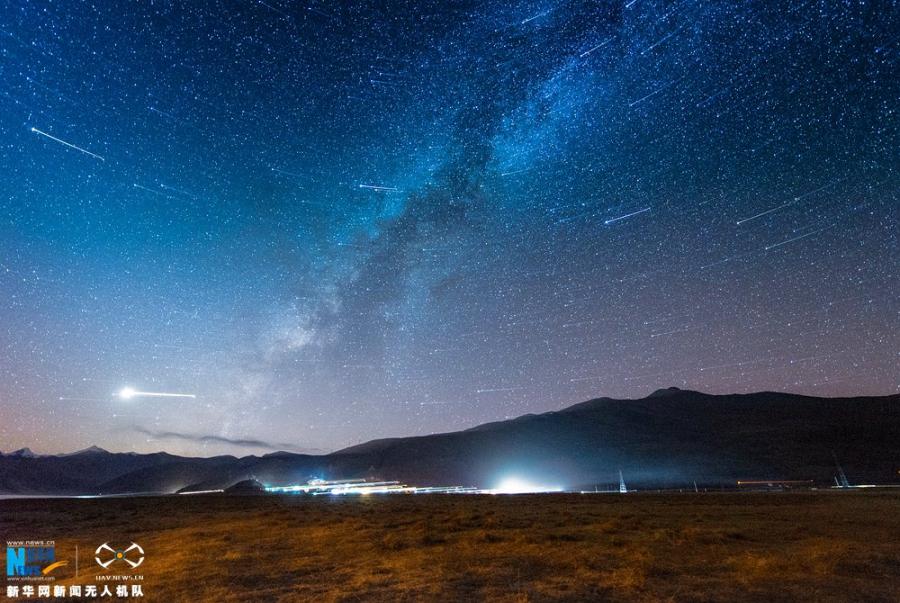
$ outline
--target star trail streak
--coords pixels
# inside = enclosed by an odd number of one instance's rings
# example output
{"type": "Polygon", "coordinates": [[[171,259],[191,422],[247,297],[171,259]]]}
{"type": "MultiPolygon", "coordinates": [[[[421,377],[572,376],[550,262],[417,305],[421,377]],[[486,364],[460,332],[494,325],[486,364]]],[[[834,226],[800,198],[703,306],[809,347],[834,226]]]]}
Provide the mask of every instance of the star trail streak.
{"type": "Polygon", "coordinates": [[[802,235],[791,238],[775,244],[767,245],[764,250],[768,251],[812,236],[814,236],[832,227],[825,227],[802,235]]]}
{"type": "Polygon", "coordinates": [[[607,225],[623,220],[627,219],[633,216],[643,213],[651,210],[650,206],[615,218],[605,220],[603,224],[607,225]]]}
{"type": "Polygon", "coordinates": [[[134,398],[189,398],[193,399],[197,396],[194,394],[175,393],[165,392],[155,392],[141,391],[128,387],[126,387],[119,391],[118,396],[121,398],[126,400],[134,398]]]}
{"type": "Polygon", "coordinates": [[[36,133],[49,139],[85,154],[103,161],[105,161],[104,157],[91,152],[85,149],[65,141],[40,130],[34,127],[30,127],[31,132],[36,133]]]}

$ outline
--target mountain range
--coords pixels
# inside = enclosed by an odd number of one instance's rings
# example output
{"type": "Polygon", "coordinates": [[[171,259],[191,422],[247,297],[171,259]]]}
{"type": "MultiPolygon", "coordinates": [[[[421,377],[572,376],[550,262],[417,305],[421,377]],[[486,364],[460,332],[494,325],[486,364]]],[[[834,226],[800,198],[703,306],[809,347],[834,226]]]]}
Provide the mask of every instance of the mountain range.
{"type": "Polygon", "coordinates": [[[774,392],[720,395],[670,388],[636,400],[597,398],[557,411],[523,416],[451,433],[375,440],[325,455],[311,455],[279,452],[258,456],[181,457],[163,452],[148,454],[108,452],[96,446],[67,455],[37,455],[27,448],[0,455],[0,495],[84,495],[190,491],[226,488],[250,478],[272,485],[303,483],[312,478],[337,479],[367,477],[423,485],[457,485],[490,488],[509,477],[546,487],[573,488],[616,483],[620,469],[632,488],[679,487],[696,482],[705,486],[734,485],[737,480],[809,480],[822,485],[832,484],[839,463],[851,483],[888,483],[900,481],[900,395],[845,398],[821,398],[774,392]]]}

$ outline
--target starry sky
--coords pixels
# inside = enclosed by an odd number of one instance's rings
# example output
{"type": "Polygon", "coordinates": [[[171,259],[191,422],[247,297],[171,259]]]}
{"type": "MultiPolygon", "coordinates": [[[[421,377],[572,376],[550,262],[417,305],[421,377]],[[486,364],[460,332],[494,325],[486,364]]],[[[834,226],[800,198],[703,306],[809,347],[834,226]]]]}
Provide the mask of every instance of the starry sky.
{"type": "Polygon", "coordinates": [[[718,393],[778,390],[828,396],[896,393],[899,389],[900,9],[896,3],[649,0],[340,2],[271,0],[214,2],[56,2],[2,0],[0,25],[0,448],[56,453],[96,444],[111,449],[202,455],[329,451],[377,437],[425,434],[559,408],[597,396],[638,397],[672,385],[718,393]],[[121,388],[194,397],[119,396],[121,388]]]}

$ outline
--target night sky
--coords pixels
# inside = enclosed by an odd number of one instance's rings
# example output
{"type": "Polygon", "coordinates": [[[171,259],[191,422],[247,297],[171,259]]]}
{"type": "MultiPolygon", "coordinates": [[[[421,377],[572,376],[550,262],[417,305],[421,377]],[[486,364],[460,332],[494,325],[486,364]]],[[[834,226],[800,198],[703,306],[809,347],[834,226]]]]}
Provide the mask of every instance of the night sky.
{"type": "Polygon", "coordinates": [[[89,447],[202,455],[332,450],[376,437],[427,434],[562,407],[597,396],[638,397],[671,385],[718,393],[778,390],[828,396],[896,393],[900,387],[900,177],[900,8],[887,3],[655,1],[337,3],[239,0],[228,2],[36,2],[4,0],[0,15],[0,446],[54,453],[89,447]],[[122,388],[195,397],[119,396],[122,388]]]}

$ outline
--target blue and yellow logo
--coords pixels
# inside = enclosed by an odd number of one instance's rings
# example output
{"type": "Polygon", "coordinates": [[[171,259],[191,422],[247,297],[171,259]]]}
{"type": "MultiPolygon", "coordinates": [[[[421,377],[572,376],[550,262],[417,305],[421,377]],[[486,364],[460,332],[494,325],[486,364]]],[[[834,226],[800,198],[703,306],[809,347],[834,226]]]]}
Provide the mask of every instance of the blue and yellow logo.
{"type": "Polygon", "coordinates": [[[46,576],[56,569],[68,565],[68,561],[55,561],[55,547],[44,545],[39,546],[28,545],[24,546],[7,546],[6,563],[7,577],[46,576]]]}

